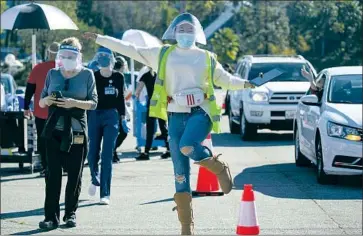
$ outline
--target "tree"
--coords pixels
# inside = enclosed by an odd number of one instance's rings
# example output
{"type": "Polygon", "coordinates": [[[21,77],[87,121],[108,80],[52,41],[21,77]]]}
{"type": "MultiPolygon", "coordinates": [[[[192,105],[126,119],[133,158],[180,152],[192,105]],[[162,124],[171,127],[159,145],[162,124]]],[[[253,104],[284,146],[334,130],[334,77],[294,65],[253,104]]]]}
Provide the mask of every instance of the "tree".
{"type": "Polygon", "coordinates": [[[239,34],[240,40],[240,52],[244,54],[292,54],[296,52],[290,47],[288,38],[290,33],[289,20],[286,14],[286,8],[285,10],[286,3],[281,2],[257,1],[252,1],[252,7],[242,7],[239,13],[234,16],[233,20],[235,23],[233,29],[239,34]]]}
{"type": "Polygon", "coordinates": [[[212,47],[214,52],[218,55],[218,60],[222,63],[231,63],[236,60],[236,57],[239,51],[239,37],[234,32],[231,28],[223,28],[218,31],[211,40],[212,47]]]}
{"type": "Polygon", "coordinates": [[[313,63],[315,67],[322,69],[328,67],[346,65],[357,65],[361,64],[362,46],[362,2],[354,1],[342,1],[338,2],[293,2],[288,5],[287,10],[290,21],[290,30],[291,28],[290,42],[299,54],[302,54],[313,63]]]}
{"type": "Polygon", "coordinates": [[[1,14],[7,9],[7,5],[5,0],[1,0],[0,10],[0,14],[1,14]]]}

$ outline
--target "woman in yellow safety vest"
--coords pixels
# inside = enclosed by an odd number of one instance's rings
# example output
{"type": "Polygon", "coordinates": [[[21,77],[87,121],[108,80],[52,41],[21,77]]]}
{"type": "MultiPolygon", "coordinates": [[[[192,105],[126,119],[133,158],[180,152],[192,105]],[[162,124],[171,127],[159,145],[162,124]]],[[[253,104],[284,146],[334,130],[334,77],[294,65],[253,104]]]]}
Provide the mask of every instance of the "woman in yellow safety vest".
{"type": "Polygon", "coordinates": [[[220,63],[216,61],[215,55],[197,47],[195,43],[206,44],[206,38],[199,20],[194,16],[188,13],[183,13],[175,18],[163,36],[162,40],[176,40],[177,44],[157,47],[139,47],[131,43],[113,38],[92,33],[85,33],[84,38],[95,39],[96,43],[129,57],[158,71],[158,77],[155,82],[154,92],[150,104],[150,116],[167,120],[169,125],[169,138],[170,150],[174,168],[176,194],[175,192],[174,199],[177,206],[178,217],[181,224],[181,235],[188,235],[193,234],[193,225],[192,200],[190,184],[190,158],[197,164],[206,168],[217,176],[222,190],[227,195],[232,189],[232,178],[228,165],[220,160],[206,147],[201,144],[212,130],[217,133],[220,131],[220,114],[221,110],[217,104],[214,92],[213,82],[218,86],[232,90],[237,90],[252,86],[246,80],[236,77],[225,71],[220,63]]]}

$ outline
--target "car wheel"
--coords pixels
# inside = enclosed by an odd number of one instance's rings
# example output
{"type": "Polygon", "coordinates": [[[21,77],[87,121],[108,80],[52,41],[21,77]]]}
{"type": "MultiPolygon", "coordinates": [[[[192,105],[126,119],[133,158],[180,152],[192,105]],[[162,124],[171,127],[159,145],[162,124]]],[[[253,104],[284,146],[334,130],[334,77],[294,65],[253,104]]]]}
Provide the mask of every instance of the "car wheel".
{"type": "Polygon", "coordinates": [[[242,109],[241,108],[240,115],[240,136],[242,140],[246,141],[253,140],[256,138],[257,134],[257,126],[248,122],[242,109]]]}
{"type": "Polygon", "coordinates": [[[229,126],[231,134],[238,134],[239,132],[239,125],[234,122],[233,121],[233,115],[231,110],[229,107],[228,119],[229,117],[229,126]]]}
{"type": "Polygon", "coordinates": [[[298,130],[296,128],[295,133],[295,162],[296,166],[301,167],[305,166],[309,166],[311,163],[309,159],[308,159],[301,153],[300,148],[300,139],[298,130]]]}
{"type": "Polygon", "coordinates": [[[335,176],[328,175],[325,173],[324,168],[324,162],[322,145],[320,137],[319,136],[316,145],[316,158],[317,166],[316,164],[317,174],[317,182],[322,185],[335,183],[336,178],[333,177],[335,176]]]}

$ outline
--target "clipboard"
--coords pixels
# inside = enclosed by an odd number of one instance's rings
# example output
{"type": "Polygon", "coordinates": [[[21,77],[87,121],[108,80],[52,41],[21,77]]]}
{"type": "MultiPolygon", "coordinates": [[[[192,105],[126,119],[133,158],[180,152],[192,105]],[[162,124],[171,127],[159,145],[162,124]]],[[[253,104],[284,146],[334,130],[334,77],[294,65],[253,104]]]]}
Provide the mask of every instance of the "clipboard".
{"type": "Polygon", "coordinates": [[[266,73],[264,73],[262,78],[259,76],[251,80],[249,80],[249,83],[253,84],[253,85],[258,87],[270,81],[280,75],[284,73],[286,73],[285,72],[279,69],[275,68],[276,69],[271,70],[266,73]]]}

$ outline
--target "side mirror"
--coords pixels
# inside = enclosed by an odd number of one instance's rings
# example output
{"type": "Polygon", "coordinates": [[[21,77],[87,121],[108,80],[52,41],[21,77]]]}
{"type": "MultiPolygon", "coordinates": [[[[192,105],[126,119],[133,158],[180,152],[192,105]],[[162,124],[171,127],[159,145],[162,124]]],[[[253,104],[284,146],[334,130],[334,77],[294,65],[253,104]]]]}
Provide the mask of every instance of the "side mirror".
{"type": "Polygon", "coordinates": [[[303,95],[305,96],[301,97],[301,101],[304,105],[313,106],[320,106],[319,100],[317,96],[315,95],[303,95]]]}

